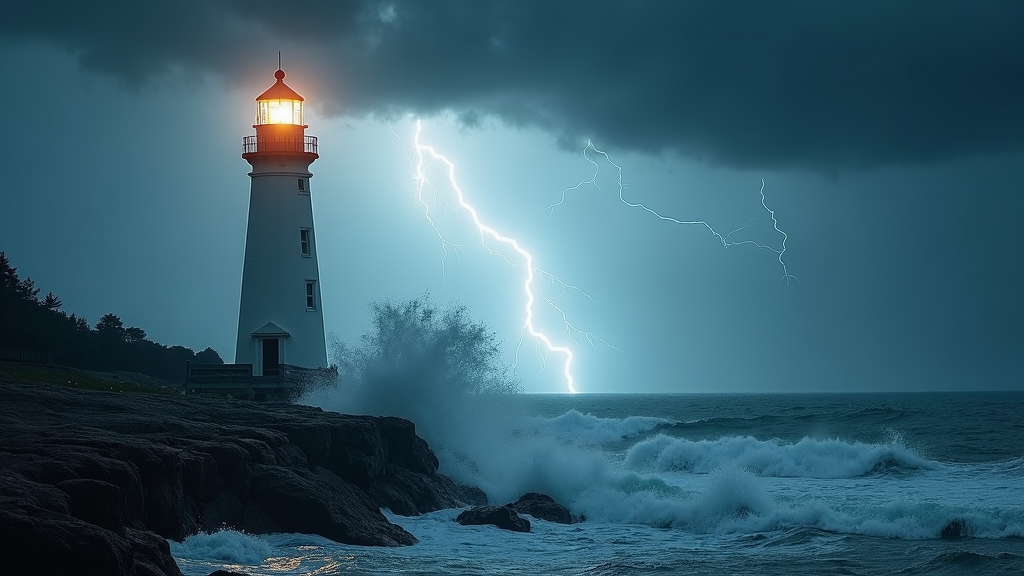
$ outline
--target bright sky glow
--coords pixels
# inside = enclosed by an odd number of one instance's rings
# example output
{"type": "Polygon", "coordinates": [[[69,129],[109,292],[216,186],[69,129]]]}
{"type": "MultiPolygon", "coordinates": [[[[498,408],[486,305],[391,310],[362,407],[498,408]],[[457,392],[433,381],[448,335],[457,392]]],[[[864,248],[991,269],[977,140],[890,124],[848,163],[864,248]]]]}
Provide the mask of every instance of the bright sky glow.
{"type": "MultiPolygon", "coordinates": [[[[433,229],[441,236],[437,227],[430,218],[430,206],[423,197],[423,188],[429,183],[425,170],[432,161],[441,161],[447,168],[447,175],[450,186],[455,191],[459,206],[470,215],[480,234],[482,245],[493,252],[487,245],[488,237],[513,249],[524,261],[525,278],[523,282],[523,289],[526,301],[524,308],[525,319],[524,327],[527,332],[542,343],[548,351],[564,357],[562,372],[570,393],[577,393],[571,371],[573,356],[572,350],[565,346],[555,345],[546,333],[539,331],[534,323],[534,311],[533,306],[537,299],[534,288],[534,280],[538,271],[534,268],[532,255],[520,246],[518,240],[505,236],[483,223],[476,209],[467,202],[464,194],[455,177],[455,165],[446,157],[435,150],[432,146],[420,144],[421,122],[417,119],[414,140],[417,162],[415,171],[417,198],[426,209],[428,221],[433,229]]],[[[441,238],[446,254],[448,246],[455,246],[441,238]]]]}
{"type": "Polygon", "coordinates": [[[767,206],[764,192],[765,180],[761,179],[760,195],[762,205],[771,216],[774,228],[783,238],[780,249],[748,239],[736,241],[730,239],[733,235],[747,228],[756,218],[751,218],[743,226],[724,235],[720,233],[704,220],[683,220],[664,215],[640,202],[631,202],[624,197],[624,188],[622,174],[623,168],[611,160],[607,153],[595,147],[589,140],[583,152],[584,158],[594,166],[594,171],[589,179],[581,181],[574,185],[563,189],[560,199],[546,208],[549,213],[559,206],[565,203],[567,194],[588,185],[603,191],[597,181],[600,170],[600,164],[588,155],[589,151],[601,156],[616,170],[616,179],[619,200],[628,207],[641,209],[661,220],[676,224],[687,225],[702,225],[716,237],[725,248],[747,244],[776,253],[784,274],[780,280],[788,284],[799,279],[789,273],[783,258],[786,248],[787,234],[780,229],[774,211],[767,206]]]}
{"type": "MultiPolygon", "coordinates": [[[[578,291],[589,298],[581,289],[533,266],[533,256],[523,248],[516,239],[504,235],[483,223],[476,208],[467,202],[464,194],[456,179],[454,163],[431,146],[421,144],[422,123],[417,119],[413,146],[416,153],[415,181],[416,197],[430,226],[440,241],[443,254],[441,261],[442,273],[450,249],[457,254],[460,246],[446,239],[432,216],[437,209],[438,195],[443,199],[446,208],[457,209],[449,203],[447,195],[441,192],[429,181],[426,172],[431,162],[438,161],[445,165],[447,178],[458,199],[458,208],[469,214],[480,236],[481,245],[492,254],[502,258],[517,271],[524,270],[511,261],[507,253],[497,251],[488,245],[488,238],[511,247],[525,262],[525,276],[523,286],[525,298],[523,333],[527,333],[541,343],[548,351],[561,355],[564,359],[562,372],[568,389],[572,394],[577,392],[570,367],[574,357],[571,348],[554,344],[547,334],[539,330],[535,324],[534,304],[539,300],[544,301],[560,315],[568,338],[576,342],[572,334],[582,334],[591,345],[600,342],[614,349],[618,349],[591,333],[579,329],[570,323],[564,311],[553,301],[541,293],[534,284],[535,277],[546,276],[557,285],[578,291]],[[429,186],[435,192],[429,203],[424,194],[424,188],[429,186]]],[[[771,216],[774,230],[783,237],[780,249],[748,239],[733,240],[734,235],[749,227],[756,218],[751,218],[742,226],[726,234],[719,233],[706,220],[684,220],[664,215],[642,203],[625,199],[621,166],[612,161],[607,153],[595,147],[589,140],[583,152],[583,157],[595,167],[590,178],[562,190],[560,199],[546,208],[548,212],[565,203],[567,194],[588,185],[603,191],[598,181],[601,166],[590,154],[602,156],[615,170],[619,201],[629,207],[641,209],[661,220],[680,225],[701,225],[713,234],[725,248],[747,244],[776,253],[783,270],[782,280],[788,285],[797,278],[789,273],[783,258],[789,236],[780,229],[774,211],[767,206],[764,192],[765,182],[762,178],[759,191],[762,206],[771,216]]],[[[517,347],[516,360],[518,365],[519,351],[517,347]]]]}

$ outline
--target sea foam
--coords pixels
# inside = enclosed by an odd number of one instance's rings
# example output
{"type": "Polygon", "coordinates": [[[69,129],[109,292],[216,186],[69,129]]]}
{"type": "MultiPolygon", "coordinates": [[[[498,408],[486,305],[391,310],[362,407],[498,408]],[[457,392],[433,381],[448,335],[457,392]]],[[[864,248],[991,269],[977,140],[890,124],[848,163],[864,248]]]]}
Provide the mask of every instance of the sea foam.
{"type": "MultiPolygon", "coordinates": [[[[1012,509],[937,503],[918,499],[890,502],[844,501],[841,495],[848,487],[828,484],[838,481],[807,479],[814,484],[804,487],[811,496],[794,499],[780,498],[766,480],[736,466],[723,466],[701,477],[699,483],[668,484],[661,481],[658,476],[625,473],[610,481],[580,493],[571,503],[571,507],[592,522],[641,524],[705,534],[752,534],[799,528],[812,528],[834,533],[917,540],[937,539],[952,522],[958,523],[960,536],[987,538],[1024,538],[1024,506],[1012,509]]],[[[838,480],[845,484],[856,480],[838,480]]]]}
{"type": "Polygon", "coordinates": [[[763,476],[827,478],[851,478],[893,470],[932,469],[939,463],[922,458],[899,443],[873,444],[858,442],[847,442],[836,439],[821,440],[804,438],[795,443],[778,440],[761,440],[748,436],[731,436],[708,440],[693,441],[659,434],[655,437],[639,442],[628,450],[625,465],[632,470],[654,472],[682,471],[706,474],[726,464],[743,467],[763,476]]]}
{"type": "Polygon", "coordinates": [[[262,538],[233,530],[223,530],[211,533],[200,533],[187,537],[181,543],[170,541],[171,551],[174,557],[188,559],[215,560],[230,564],[259,565],[272,554],[272,546],[266,542],[262,538]]]}

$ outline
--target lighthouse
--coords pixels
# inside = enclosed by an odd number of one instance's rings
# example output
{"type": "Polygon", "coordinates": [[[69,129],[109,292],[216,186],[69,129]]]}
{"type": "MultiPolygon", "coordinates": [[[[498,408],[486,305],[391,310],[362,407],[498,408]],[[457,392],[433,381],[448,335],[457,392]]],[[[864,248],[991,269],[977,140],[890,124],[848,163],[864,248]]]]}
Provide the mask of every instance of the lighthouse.
{"type": "Polygon", "coordinates": [[[306,368],[327,367],[327,358],[312,204],[309,166],[318,158],[316,137],[306,135],[303,120],[304,99],[284,83],[285,73],[279,68],[275,73],[276,83],[256,98],[255,136],[244,136],[242,157],[251,165],[249,203],[235,355],[235,364],[251,364],[253,376],[279,376],[282,365],[306,368]]]}

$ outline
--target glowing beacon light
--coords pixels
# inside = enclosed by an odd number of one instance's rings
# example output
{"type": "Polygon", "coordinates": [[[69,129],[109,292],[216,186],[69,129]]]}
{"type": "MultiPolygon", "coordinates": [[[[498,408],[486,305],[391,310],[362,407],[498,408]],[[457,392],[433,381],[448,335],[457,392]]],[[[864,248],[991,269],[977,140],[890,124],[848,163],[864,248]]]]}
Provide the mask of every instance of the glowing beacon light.
{"type": "Polygon", "coordinates": [[[317,156],[317,139],[313,136],[306,136],[304,131],[307,126],[303,124],[303,97],[284,83],[285,72],[279,68],[275,73],[276,83],[256,98],[256,114],[255,123],[256,135],[245,137],[243,144],[243,156],[258,153],[269,153],[292,152],[312,154],[314,160],[317,156]]]}

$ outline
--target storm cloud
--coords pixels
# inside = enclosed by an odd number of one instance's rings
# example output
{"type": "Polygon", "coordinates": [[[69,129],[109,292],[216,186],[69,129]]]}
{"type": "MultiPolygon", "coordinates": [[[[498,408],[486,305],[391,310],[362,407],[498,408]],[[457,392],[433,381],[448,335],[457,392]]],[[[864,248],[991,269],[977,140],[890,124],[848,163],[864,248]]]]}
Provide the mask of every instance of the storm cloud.
{"type": "Polygon", "coordinates": [[[903,164],[927,164],[1020,149],[1024,144],[1024,3],[1003,1],[789,2],[512,2],[329,2],[288,4],[221,0],[190,2],[16,3],[7,7],[0,28],[3,37],[44,41],[74,53],[84,68],[109,75],[140,88],[172,71],[220,76],[239,84],[268,69],[280,48],[285,54],[287,69],[316,75],[317,98],[330,114],[358,116],[454,113],[470,124],[491,118],[508,125],[539,127],[573,147],[588,137],[621,150],[674,153],[729,167],[830,171],[903,164]]]}

